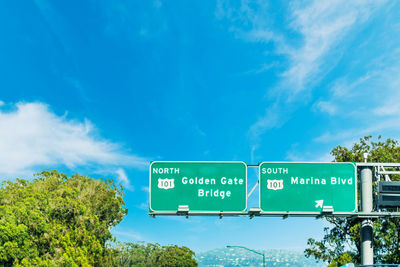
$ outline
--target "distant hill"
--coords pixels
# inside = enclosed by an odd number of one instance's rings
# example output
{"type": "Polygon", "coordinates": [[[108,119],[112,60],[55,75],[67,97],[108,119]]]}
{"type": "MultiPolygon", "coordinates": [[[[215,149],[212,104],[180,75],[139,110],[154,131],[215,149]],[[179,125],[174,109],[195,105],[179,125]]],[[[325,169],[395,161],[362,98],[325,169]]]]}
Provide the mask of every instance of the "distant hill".
{"type": "MultiPolygon", "coordinates": [[[[262,256],[241,248],[224,248],[220,249],[214,249],[206,252],[196,253],[196,259],[198,260],[199,266],[215,267],[245,266],[262,266],[262,256]]],[[[265,250],[266,266],[285,267],[289,266],[298,267],[320,267],[325,266],[328,264],[320,262],[318,264],[315,260],[306,258],[302,252],[287,250],[265,250]]]]}

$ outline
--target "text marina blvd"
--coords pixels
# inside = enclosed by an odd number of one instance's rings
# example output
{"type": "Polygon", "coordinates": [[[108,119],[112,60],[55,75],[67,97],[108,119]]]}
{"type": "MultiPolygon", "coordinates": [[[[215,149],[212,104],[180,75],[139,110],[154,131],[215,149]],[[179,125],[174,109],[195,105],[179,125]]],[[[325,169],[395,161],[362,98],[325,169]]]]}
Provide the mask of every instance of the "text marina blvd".
{"type": "Polygon", "coordinates": [[[353,213],[357,211],[356,200],[356,166],[352,163],[299,163],[277,162],[262,162],[259,167],[260,175],[260,208],[263,213],[274,212],[286,212],[306,214],[319,214],[324,211],[348,213],[353,213]]]}

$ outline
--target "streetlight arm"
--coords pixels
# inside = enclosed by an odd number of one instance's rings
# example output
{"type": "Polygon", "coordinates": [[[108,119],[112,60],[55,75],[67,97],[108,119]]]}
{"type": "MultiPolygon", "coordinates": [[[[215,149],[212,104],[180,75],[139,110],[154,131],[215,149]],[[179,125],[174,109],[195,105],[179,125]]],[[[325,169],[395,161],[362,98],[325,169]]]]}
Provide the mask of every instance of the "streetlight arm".
{"type": "Polygon", "coordinates": [[[235,247],[245,249],[254,253],[261,255],[263,258],[263,267],[265,267],[265,257],[264,253],[261,253],[257,251],[253,250],[243,246],[233,246],[227,245],[227,248],[233,248],[235,247]]]}
{"type": "Polygon", "coordinates": [[[228,244],[227,248],[235,248],[233,247],[241,248],[245,249],[260,255],[264,255],[264,254],[254,250],[250,249],[246,247],[240,246],[229,246],[228,244]]]}

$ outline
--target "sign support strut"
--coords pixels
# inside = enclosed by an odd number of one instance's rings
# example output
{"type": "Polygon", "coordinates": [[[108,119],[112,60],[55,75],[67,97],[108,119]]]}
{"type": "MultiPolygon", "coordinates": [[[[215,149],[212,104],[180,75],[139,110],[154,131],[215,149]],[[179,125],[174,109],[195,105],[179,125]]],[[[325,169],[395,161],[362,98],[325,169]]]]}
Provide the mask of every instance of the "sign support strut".
{"type": "MultiPolygon", "coordinates": [[[[373,233],[372,220],[369,218],[361,220],[361,265],[374,265],[373,254],[373,233]]],[[[361,212],[372,212],[373,205],[372,188],[372,168],[364,165],[361,169],[361,175],[360,179],[361,187],[361,212]]]]}

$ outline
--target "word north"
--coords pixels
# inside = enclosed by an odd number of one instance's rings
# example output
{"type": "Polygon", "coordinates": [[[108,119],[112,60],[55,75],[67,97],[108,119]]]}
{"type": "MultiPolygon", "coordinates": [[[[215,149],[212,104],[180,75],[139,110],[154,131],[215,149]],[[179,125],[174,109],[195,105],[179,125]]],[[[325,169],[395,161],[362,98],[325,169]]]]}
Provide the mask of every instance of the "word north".
{"type": "Polygon", "coordinates": [[[308,178],[304,178],[294,177],[292,175],[291,180],[291,184],[298,184],[305,185],[303,184],[319,185],[317,184],[325,185],[327,184],[327,180],[331,182],[329,183],[332,185],[352,185],[353,183],[353,178],[349,178],[333,177],[329,178],[331,179],[321,178],[316,178],[312,177],[308,178]]]}

